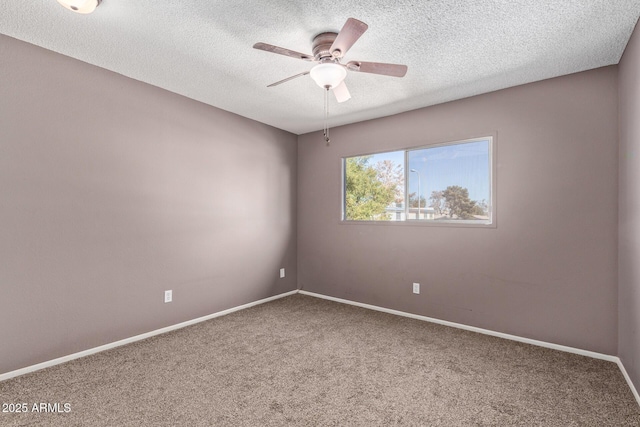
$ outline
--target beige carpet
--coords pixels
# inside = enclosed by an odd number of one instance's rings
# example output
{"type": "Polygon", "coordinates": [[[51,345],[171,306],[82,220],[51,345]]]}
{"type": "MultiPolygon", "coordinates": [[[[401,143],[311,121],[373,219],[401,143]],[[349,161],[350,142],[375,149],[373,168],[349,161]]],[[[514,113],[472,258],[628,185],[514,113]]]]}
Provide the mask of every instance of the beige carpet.
{"type": "Polygon", "coordinates": [[[391,425],[436,426],[502,425],[507,426],[640,426],[640,409],[617,366],[613,363],[537,347],[300,295],[296,295],[0,383],[1,403],[27,403],[31,412],[34,403],[58,403],[62,412],[68,402],[70,413],[0,413],[0,425],[105,426],[279,426],[283,425],[322,426],[386,426],[391,425]]]}

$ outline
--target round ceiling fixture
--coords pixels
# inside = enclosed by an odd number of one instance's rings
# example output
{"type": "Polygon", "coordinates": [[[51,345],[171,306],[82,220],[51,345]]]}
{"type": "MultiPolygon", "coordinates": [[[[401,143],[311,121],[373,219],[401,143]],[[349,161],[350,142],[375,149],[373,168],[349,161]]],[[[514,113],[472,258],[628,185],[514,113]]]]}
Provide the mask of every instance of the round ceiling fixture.
{"type": "Polygon", "coordinates": [[[57,0],[61,5],[69,10],[82,14],[88,14],[94,11],[96,7],[100,4],[101,0],[57,0]]]}
{"type": "Polygon", "coordinates": [[[313,67],[310,71],[311,78],[322,88],[334,88],[341,84],[345,78],[347,73],[344,67],[335,63],[322,63],[313,67]]]}

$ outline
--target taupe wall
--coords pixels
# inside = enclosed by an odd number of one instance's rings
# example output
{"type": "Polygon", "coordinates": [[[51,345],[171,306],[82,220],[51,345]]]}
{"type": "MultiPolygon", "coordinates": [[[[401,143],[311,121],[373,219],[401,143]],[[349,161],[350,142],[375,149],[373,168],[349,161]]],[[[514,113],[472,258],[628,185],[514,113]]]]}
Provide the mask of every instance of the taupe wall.
{"type": "MultiPolygon", "coordinates": [[[[0,373],[6,372],[290,290],[298,285],[307,290],[609,354],[617,354],[617,130],[617,67],[609,67],[528,85],[385,118],[332,129],[332,145],[326,148],[319,133],[296,136],[0,35],[0,343],[0,373]],[[340,224],[341,157],[497,133],[497,228],[470,228],[340,224]],[[174,290],[174,303],[162,303],[164,289],[174,290]],[[422,295],[410,294],[413,281],[422,282],[422,295]],[[276,278],[280,267],[288,268],[285,280],[276,278]],[[298,255],[296,272],[296,211],[298,255]]],[[[638,380],[640,348],[636,325],[640,299],[638,272],[633,262],[640,250],[640,230],[633,215],[639,205],[640,130],[633,117],[638,115],[638,37],[636,33],[621,64],[620,107],[620,354],[633,378],[638,380]]]]}
{"type": "Polygon", "coordinates": [[[5,36],[0,36],[0,369],[2,373],[271,296],[296,288],[296,183],[297,141],[296,136],[5,36]],[[163,304],[163,290],[172,288],[175,302],[163,304]],[[287,268],[287,277],[279,280],[279,267],[287,268]]]}
{"type": "Polygon", "coordinates": [[[640,387],[640,338],[639,334],[640,318],[640,29],[636,27],[619,65],[619,117],[620,147],[619,170],[619,330],[619,356],[636,387],[640,387]]]}
{"type": "Polygon", "coordinates": [[[617,353],[617,69],[613,66],[504,90],[390,117],[331,129],[332,146],[326,147],[319,132],[299,136],[298,161],[298,282],[305,290],[612,355],[617,353]],[[485,135],[497,132],[497,228],[476,228],[341,224],[341,157],[485,135]],[[421,282],[422,294],[413,296],[410,283],[421,282]]]}

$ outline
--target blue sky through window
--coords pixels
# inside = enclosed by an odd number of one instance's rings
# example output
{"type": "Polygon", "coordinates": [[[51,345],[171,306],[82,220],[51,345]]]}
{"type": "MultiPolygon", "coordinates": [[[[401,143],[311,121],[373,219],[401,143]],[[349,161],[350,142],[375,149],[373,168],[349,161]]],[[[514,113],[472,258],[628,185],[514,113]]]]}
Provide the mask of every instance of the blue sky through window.
{"type": "MultiPolygon", "coordinates": [[[[452,185],[457,185],[468,189],[470,199],[480,202],[484,199],[488,204],[490,200],[490,143],[488,139],[469,142],[412,150],[408,151],[408,173],[409,193],[418,193],[418,178],[415,172],[409,172],[413,168],[420,174],[421,194],[428,202],[432,191],[441,191],[452,185]]],[[[368,164],[374,165],[381,160],[390,160],[400,165],[404,165],[404,150],[373,155],[368,164]]]]}

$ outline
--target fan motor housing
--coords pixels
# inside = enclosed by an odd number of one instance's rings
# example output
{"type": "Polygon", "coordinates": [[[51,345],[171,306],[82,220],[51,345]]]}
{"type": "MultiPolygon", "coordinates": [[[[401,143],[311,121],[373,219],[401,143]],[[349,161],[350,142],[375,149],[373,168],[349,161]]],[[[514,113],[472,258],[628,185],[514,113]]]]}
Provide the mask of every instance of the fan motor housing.
{"type": "Polygon", "coordinates": [[[313,40],[312,51],[313,55],[317,61],[321,61],[323,59],[328,59],[333,58],[330,49],[337,36],[337,33],[331,32],[326,32],[317,35],[313,40]]]}

